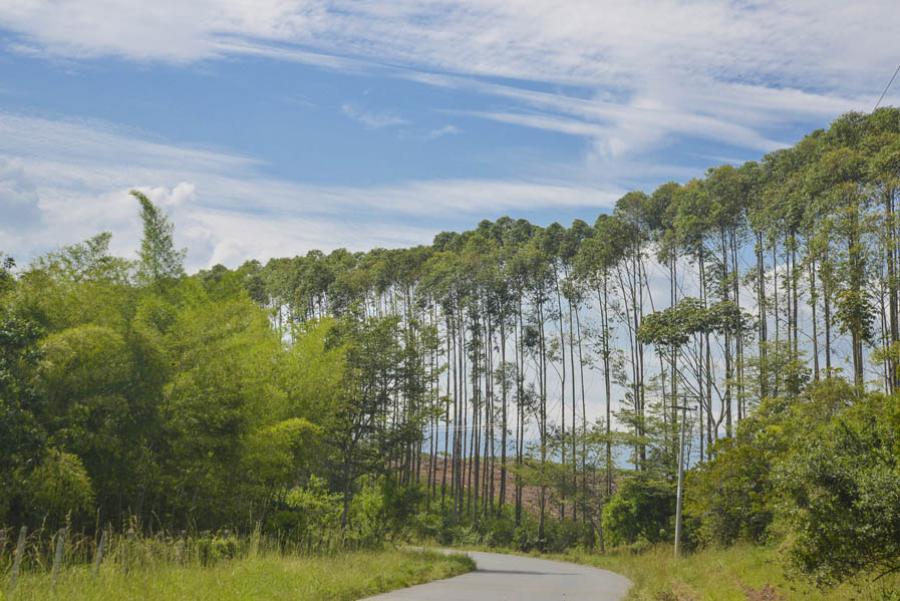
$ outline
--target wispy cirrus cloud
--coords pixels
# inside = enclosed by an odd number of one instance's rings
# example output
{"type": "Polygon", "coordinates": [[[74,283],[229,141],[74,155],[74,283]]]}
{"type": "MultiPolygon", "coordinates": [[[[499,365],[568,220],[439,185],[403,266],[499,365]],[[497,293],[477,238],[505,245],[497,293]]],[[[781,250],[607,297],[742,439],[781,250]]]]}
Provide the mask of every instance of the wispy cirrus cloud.
{"type": "Polygon", "coordinates": [[[62,244],[73,243],[105,230],[114,232],[114,251],[131,255],[140,236],[136,205],[127,190],[138,187],[170,212],[177,225],[178,243],[190,248],[189,263],[193,269],[219,262],[234,264],[251,257],[262,259],[319,249],[346,247],[357,251],[377,246],[401,246],[426,243],[449,222],[468,227],[473,220],[514,211],[584,207],[609,208],[622,191],[547,179],[443,179],[415,180],[372,186],[312,185],[268,176],[259,161],[223,152],[168,144],[97,122],[60,121],[0,113],[0,204],[5,212],[23,206],[31,222],[41,221],[40,230],[27,230],[14,219],[0,222],[0,248],[25,260],[62,244]]]}
{"type": "Polygon", "coordinates": [[[25,234],[41,223],[41,214],[36,187],[26,174],[21,160],[14,158],[0,158],[0,212],[7,227],[15,229],[25,234]]]}
{"type": "Polygon", "coordinates": [[[447,136],[452,136],[461,134],[462,130],[458,127],[452,124],[448,124],[441,127],[430,130],[426,135],[426,138],[430,140],[436,139],[447,136]]]}
{"type": "Polygon", "coordinates": [[[350,103],[344,103],[341,107],[341,112],[348,117],[358,122],[371,129],[377,129],[401,126],[409,124],[408,120],[392,112],[384,111],[375,111],[364,109],[350,103]]]}
{"type": "MultiPolygon", "coordinates": [[[[0,4],[0,27],[6,47],[35,56],[79,62],[109,56],[146,65],[159,62],[175,65],[246,58],[299,63],[354,76],[402,79],[426,86],[445,104],[446,91],[467,93],[481,100],[462,109],[444,104],[423,107],[426,113],[451,114],[458,125],[422,126],[413,138],[435,139],[475,130],[474,121],[555,133],[585,141],[580,165],[548,165],[540,178],[525,166],[528,176],[434,178],[369,186],[320,186],[268,176],[263,161],[231,152],[173,145],[143,132],[125,131],[104,123],[40,119],[0,113],[0,202],[43,224],[39,236],[30,238],[8,223],[0,224],[0,246],[29,253],[111,228],[124,248],[132,248],[137,231],[127,188],[143,185],[157,196],[179,220],[179,235],[189,238],[194,265],[295,252],[314,247],[397,245],[424,242],[456,215],[484,217],[515,210],[609,206],[626,185],[695,174],[697,170],[660,163],[665,145],[696,139],[710,144],[715,157],[751,157],[793,141],[784,132],[823,123],[846,110],[868,110],[899,59],[885,50],[896,46],[897,0],[739,0],[635,0],[630,2],[531,0],[171,0],[110,3],[106,0],[16,0],[0,4]]],[[[411,127],[420,116],[345,102],[341,113],[372,130],[411,127]]],[[[897,91],[884,102],[900,101],[897,91]]]]}
{"type": "MultiPolygon", "coordinates": [[[[181,2],[177,0],[110,5],[102,0],[37,0],[0,5],[0,25],[18,33],[14,44],[38,53],[69,58],[113,55],[139,61],[188,62],[246,55],[296,61],[344,72],[392,74],[432,85],[465,85],[539,112],[524,116],[520,110],[487,111],[484,116],[517,125],[593,137],[602,153],[638,152],[666,142],[673,135],[691,135],[758,150],[774,147],[764,129],[797,120],[868,107],[898,59],[883,49],[893,47],[898,9],[895,0],[818,0],[727,2],[716,0],[636,0],[628,3],[585,0],[563,3],[550,0],[259,0],[249,4],[243,0],[181,2]],[[557,86],[537,92],[533,84],[557,86]]],[[[352,109],[347,113],[373,128],[400,124],[400,117],[352,109]]]]}
{"type": "Polygon", "coordinates": [[[277,45],[291,45],[316,57],[327,55],[477,75],[560,82],[586,86],[636,83],[642,72],[653,77],[666,70],[695,75],[700,72],[726,79],[739,75],[746,79],[777,79],[782,85],[815,82],[819,85],[867,85],[873,75],[859,66],[887,67],[895,60],[882,51],[893,38],[896,3],[890,0],[872,0],[850,3],[834,0],[723,2],[716,0],[636,0],[627,4],[578,0],[561,4],[552,0],[390,0],[256,0],[195,1],[161,0],[151,3],[109,3],[102,0],[37,0],[5,4],[0,10],[0,24],[21,34],[20,43],[50,53],[71,56],[117,55],[136,60],[193,61],[277,45]]]}

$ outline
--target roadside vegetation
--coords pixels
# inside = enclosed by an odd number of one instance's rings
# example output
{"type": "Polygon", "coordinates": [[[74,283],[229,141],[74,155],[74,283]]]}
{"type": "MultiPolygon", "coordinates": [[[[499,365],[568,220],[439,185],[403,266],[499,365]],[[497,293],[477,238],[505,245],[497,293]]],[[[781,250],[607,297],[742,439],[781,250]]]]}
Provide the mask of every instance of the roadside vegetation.
{"type": "MultiPolygon", "coordinates": [[[[716,584],[749,598],[794,598],[815,586],[825,600],[843,593],[891,600],[900,564],[900,229],[895,209],[900,193],[900,111],[888,107],[867,115],[851,114],[758,162],[713,168],[702,178],[626,195],[595,221],[543,227],[505,217],[463,233],[441,232],[429,246],[353,253],[342,250],[186,273],[168,216],[140,191],[132,192],[145,230],[136,260],[113,256],[106,232],[20,266],[4,255],[0,274],[0,581],[19,595],[39,595],[74,578],[82,589],[169,586],[171,595],[191,596],[219,581],[235,596],[267,570],[312,570],[309,582],[333,592],[314,567],[347,561],[377,562],[386,544],[415,540],[550,553],[578,550],[635,576],[638,593],[669,600],[707,595],[716,584]],[[661,560],[674,537],[679,466],[686,469],[681,546],[688,556],[676,564],[661,560]],[[132,548],[164,548],[150,566],[131,569],[132,548]],[[272,541],[263,555],[249,553],[254,539],[272,541]],[[705,560],[723,568],[702,573],[705,560]]],[[[462,566],[460,561],[389,553],[423,578],[462,566]]],[[[417,579],[402,570],[370,572],[391,582],[417,579]]]]}
{"type": "Polygon", "coordinates": [[[263,601],[350,601],[392,590],[460,574],[472,569],[473,563],[466,556],[384,549],[313,555],[278,545],[242,546],[238,540],[213,537],[205,541],[165,541],[158,538],[128,541],[127,550],[122,548],[95,570],[90,562],[76,563],[54,575],[38,570],[25,570],[13,591],[6,582],[6,598],[27,601],[62,599],[74,601],[108,601],[142,599],[153,601],[195,600],[226,601],[258,600],[263,601]]]}
{"type": "Polygon", "coordinates": [[[900,588],[900,577],[895,576],[874,580],[864,578],[823,589],[803,578],[793,577],[785,569],[785,557],[778,548],[741,543],[727,548],[710,548],[697,551],[675,561],[671,545],[659,545],[642,553],[618,552],[602,555],[577,551],[563,555],[561,559],[591,565],[626,575],[634,584],[627,601],[866,601],[898,599],[897,592],[900,588]]]}

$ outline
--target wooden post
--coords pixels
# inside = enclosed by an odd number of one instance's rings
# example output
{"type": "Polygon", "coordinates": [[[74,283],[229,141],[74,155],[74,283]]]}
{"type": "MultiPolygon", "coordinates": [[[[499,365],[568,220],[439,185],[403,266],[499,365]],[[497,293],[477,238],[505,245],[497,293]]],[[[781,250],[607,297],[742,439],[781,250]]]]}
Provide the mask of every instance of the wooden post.
{"type": "Polygon", "coordinates": [[[67,528],[63,527],[58,532],[56,536],[56,545],[52,568],[52,575],[51,586],[52,590],[55,590],[58,579],[60,569],[63,559],[67,528]]]}
{"type": "Polygon", "coordinates": [[[257,522],[252,533],[250,542],[249,557],[254,559],[258,557],[259,553],[260,542],[261,536],[261,523],[257,522]]]}
{"type": "Polygon", "coordinates": [[[126,543],[124,547],[125,552],[124,553],[123,569],[126,574],[129,572],[133,543],[135,536],[135,531],[133,527],[130,527],[126,534],[126,543]]]}
{"type": "Polygon", "coordinates": [[[27,532],[27,526],[22,526],[20,530],[15,552],[9,588],[9,596],[11,599],[15,589],[20,571],[22,560],[24,555],[27,532]]]}
{"type": "Polygon", "coordinates": [[[175,544],[175,559],[176,565],[180,566],[184,564],[184,540],[180,535],[175,544]]]}
{"type": "Polygon", "coordinates": [[[101,536],[95,555],[93,565],[93,574],[96,576],[99,572],[100,566],[102,562],[106,544],[107,540],[107,530],[105,529],[101,531],[101,536]]]}

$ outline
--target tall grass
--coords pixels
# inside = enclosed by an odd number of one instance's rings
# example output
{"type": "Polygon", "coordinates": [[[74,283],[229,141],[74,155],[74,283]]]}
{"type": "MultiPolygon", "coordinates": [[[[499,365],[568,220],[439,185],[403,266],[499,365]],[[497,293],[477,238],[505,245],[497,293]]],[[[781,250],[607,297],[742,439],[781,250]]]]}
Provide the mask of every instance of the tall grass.
{"type": "Polygon", "coordinates": [[[777,548],[740,544],[726,549],[709,548],[675,560],[672,545],[658,545],[638,554],[622,550],[604,555],[575,551],[570,552],[560,558],[611,570],[627,576],[634,584],[627,601],[900,601],[900,575],[878,578],[862,576],[856,580],[828,590],[818,589],[801,577],[786,571],[787,562],[777,548]]]}
{"type": "Polygon", "coordinates": [[[315,545],[262,535],[259,530],[242,537],[226,531],[193,534],[173,533],[140,534],[137,529],[117,530],[108,527],[94,537],[83,534],[66,535],[41,528],[28,535],[19,575],[13,587],[12,568],[15,561],[17,532],[8,529],[0,531],[0,599],[30,600],[49,599],[84,600],[155,599],[168,601],[174,599],[352,599],[382,591],[457,574],[472,568],[466,558],[408,551],[384,550],[348,551],[337,541],[315,545]],[[56,576],[53,571],[56,547],[61,544],[62,551],[56,576]]]}

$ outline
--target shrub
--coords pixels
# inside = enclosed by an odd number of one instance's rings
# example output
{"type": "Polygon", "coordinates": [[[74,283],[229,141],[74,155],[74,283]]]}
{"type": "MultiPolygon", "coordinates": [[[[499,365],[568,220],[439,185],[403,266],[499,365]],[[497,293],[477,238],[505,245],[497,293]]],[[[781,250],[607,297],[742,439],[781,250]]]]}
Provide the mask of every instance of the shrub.
{"type": "Polygon", "coordinates": [[[398,532],[408,530],[425,497],[422,487],[413,485],[403,486],[397,483],[394,478],[384,478],[381,485],[383,500],[383,517],[388,523],[388,527],[391,531],[398,532]]]}
{"type": "Polygon", "coordinates": [[[540,542],[538,535],[538,530],[536,525],[527,521],[523,520],[523,523],[515,529],[514,536],[515,547],[519,550],[525,552],[529,552],[540,547],[540,542]]]}
{"type": "Polygon", "coordinates": [[[329,491],[325,481],[313,475],[305,488],[295,487],[288,492],[284,501],[286,508],[274,514],[269,525],[283,537],[300,541],[309,548],[316,547],[335,536],[340,530],[341,512],[341,495],[329,491]]]}
{"type": "Polygon", "coordinates": [[[687,475],[685,495],[685,531],[691,544],[728,546],[742,539],[752,542],[763,542],[774,534],[779,536],[784,525],[777,504],[778,494],[773,475],[786,458],[814,432],[859,399],[859,392],[842,380],[827,379],[809,386],[800,396],[789,398],[778,397],[764,400],[753,414],[739,424],[735,438],[722,440],[716,445],[714,458],[692,470],[687,475]]]}
{"type": "Polygon", "coordinates": [[[796,451],[778,472],[778,483],[786,498],[787,519],[793,530],[789,545],[793,564],[821,584],[833,584],[866,572],[881,574],[900,571],[900,405],[897,398],[872,395],[845,411],[837,418],[802,439],[796,451]]]}
{"type": "Polygon", "coordinates": [[[27,479],[26,486],[27,493],[31,506],[45,513],[57,522],[62,521],[69,512],[82,513],[90,511],[93,505],[94,495],[91,481],[80,458],[72,454],[52,449],[47,452],[42,464],[34,469],[27,479]]]}
{"type": "Polygon", "coordinates": [[[207,533],[192,541],[196,547],[196,552],[201,565],[208,566],[223,560],[237,558],[240,547],[240,542],[236,536],[228,531],[213,534],[207,533]]]}
{"type": "Polygon", "coordinates": [[[545,524],[545,533],[544,552],[559,553],[565,552],[568,549],[576,546],[582,537],[582,524],[579,522],[574,522],[570,520],[554,520],[548,520],[545,524]]]}
{"type": "Polygon", "coordinates": [[[485,541],[489,546],[496,547],[508,547],[513,543],[516,532],[514,520],[508,514],[500,514],[502,515],[486,517],[483,525],[486,531],[485,541]]]}
{"type": "Polygon", "coordinates": [[[612,546],[632,544],[642,538],[651,543],[662,542],[670,539],[672,530],[670,523],[674,515],[675,503],[675,488],[667,482],[654,479],[641,473],[623,480],[619,488],[603,509],[602,521],[607,543],[612,546]]]}
{"type": "Polygon", "coordinates": [[[702,544],[730,545],[741,539],[762,543],[773,518],[773,507],[770,501],[772,486],[770,475],[773,463],[772,446],[780,445],[755,415],[740,424],[737,440],[726,440],[718,445],[715,458],[688,472],[685,489],[685,524],[692,543],[702,544]]]}
{"type": "Polygon", "coordinates": [[[349,530],[344,534],[357,545],[366,546],[376,545],[383,541],[387,531],[388,525],[385,516],[385,509],[386,501],[379,481],[369,477],[364,477],[360,479],[363,484],[352,500],[349,513],[349,530]]]}

